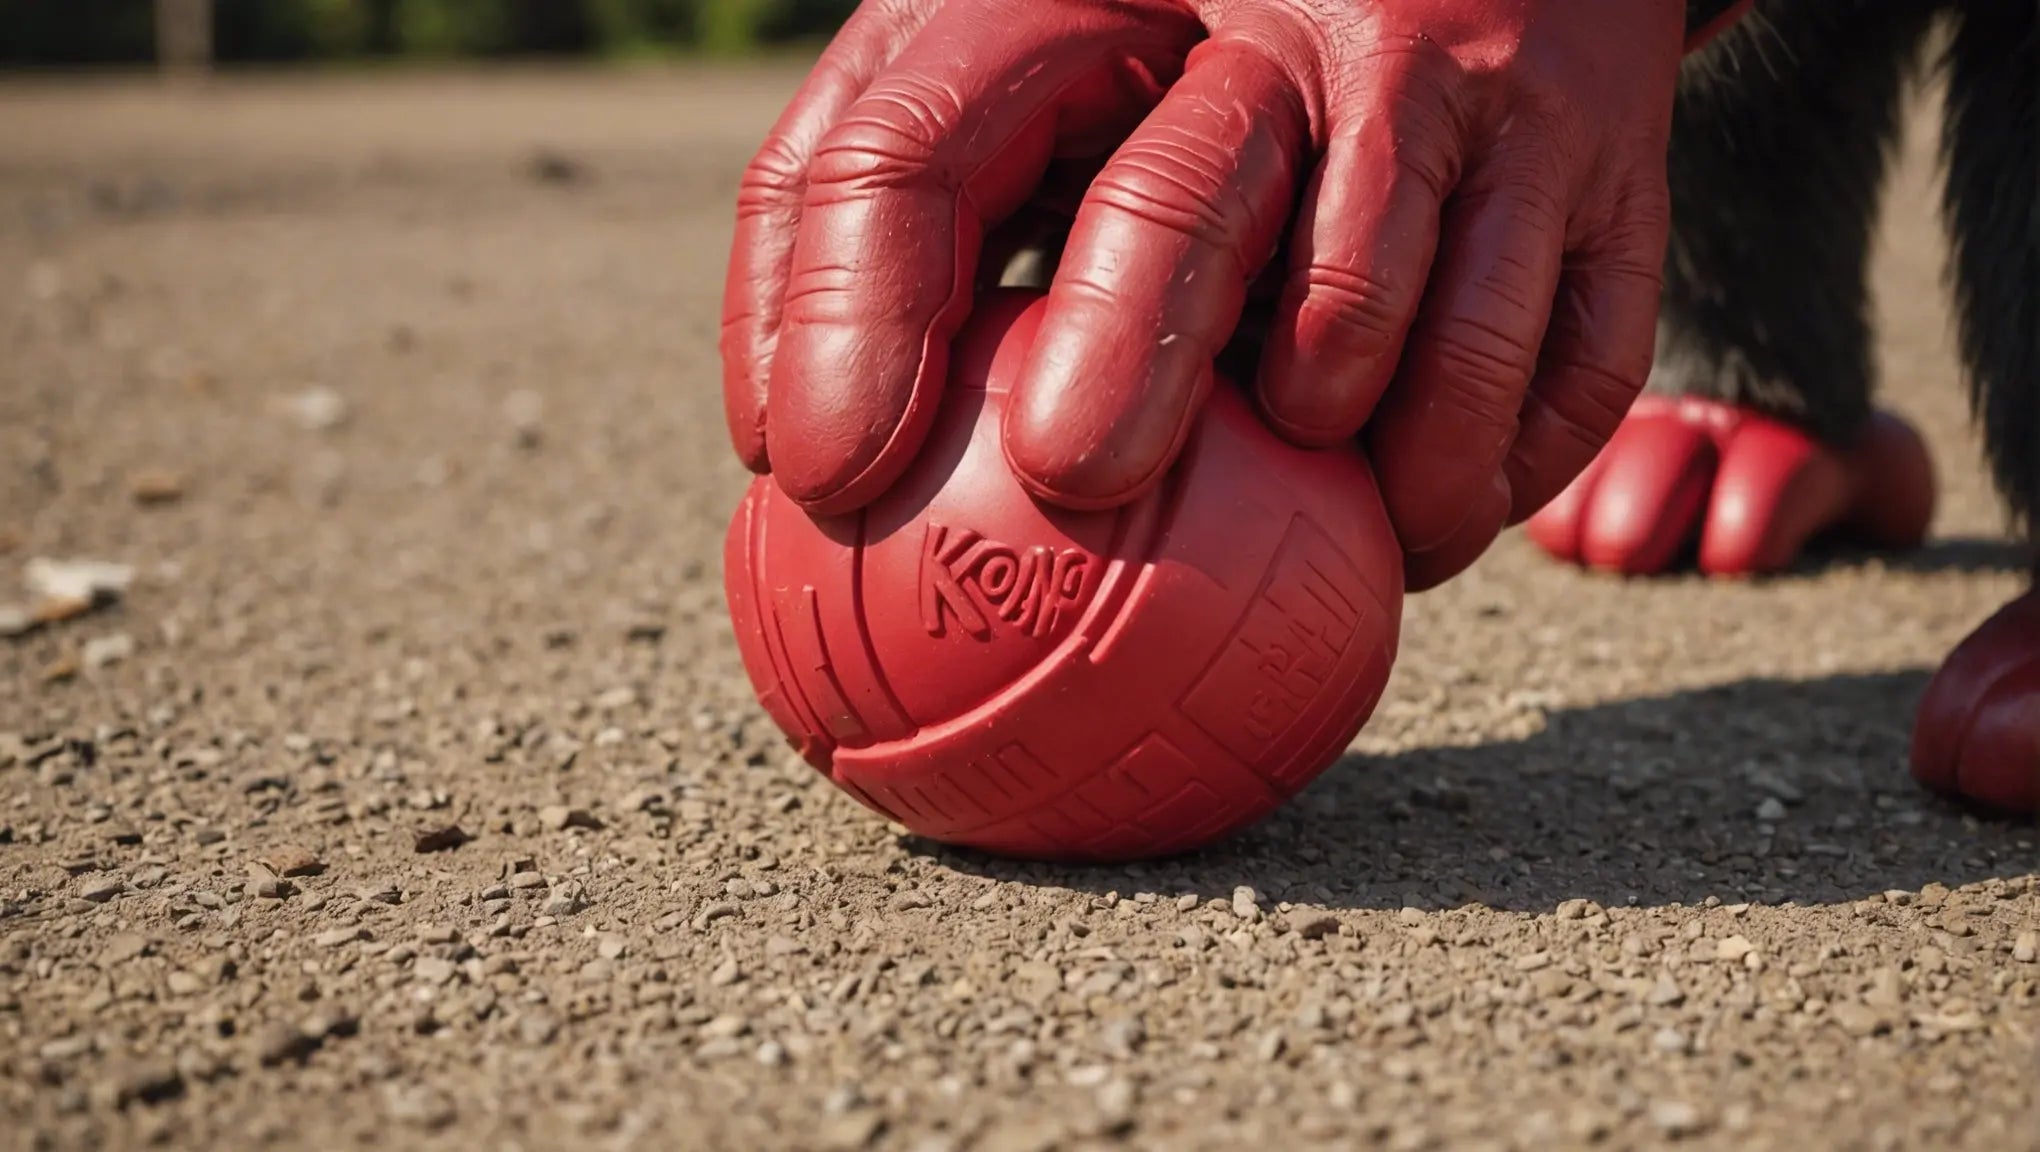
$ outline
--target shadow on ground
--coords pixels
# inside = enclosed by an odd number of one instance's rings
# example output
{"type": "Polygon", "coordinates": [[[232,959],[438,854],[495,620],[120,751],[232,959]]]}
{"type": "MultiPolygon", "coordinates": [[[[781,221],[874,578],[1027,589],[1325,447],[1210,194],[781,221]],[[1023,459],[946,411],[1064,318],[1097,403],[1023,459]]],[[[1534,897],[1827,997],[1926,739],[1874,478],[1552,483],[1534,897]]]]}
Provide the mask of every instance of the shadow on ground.
{"type": "Polygon", "coordinates": [[[1129,866],[1083,868],[1017,863],[909,839],[909,848],[959,871],[1006,880],[1097,892],[1230,895],[1237,885],[1252,885],[1264,898],[1350,908],[1449,907],[1471,904],[1522,912],[1548,911],[1562,900],[1584,897],[1612,906],[1733,901],[1836,903],[1888,890],[2023,876],[2040,868],[2032,822],[1979,818],[1921,792],[1905,770],[1911,718],[1930,672],[1908,671],[1801,681],[1762,679],[1550,713],[1542,730],[1525,739],[1345,759],[1281,812],[1238,838],[1199,855],[1129,866]]]}
{"type": "MultiPolygon", "coordinates": [[[[1876,566],[1885,570],[1920,575],[1992,575],[2028,573],[2036,564],[2028,547],[2010,537],[1952,536],[1931,540],[1912,550],[1896,552],[1868,548],[1833,539],[1813,541],[1793,564],[1781,572],[1752,578],[1758,582],[1796,582],[1818,577],[1825,573],[1876,566]]],[[[1698,569],[1699,541],[1690,540],[1662,576],[1671,579],[1685,579],[1698,569]]],[[[1655,578],[1651,576],[1625,575],[1619,578],[1626,581],[1655,578]]]]}
{"type": "Polygon", "coordinates": [[[1826,549],[1809,558],[1808,564],[1790,575],[1801,576],[1832,568],[1856,567],[1873,561],[1890,570],[1922,574],[2010,574],[2027,572],[2034,566],[2031,554],[2025,546],[2009,538],[1970,536],[1957,536],[1931,540],[1913,550],[1895,553],[1836,548],[1826,549]]]}

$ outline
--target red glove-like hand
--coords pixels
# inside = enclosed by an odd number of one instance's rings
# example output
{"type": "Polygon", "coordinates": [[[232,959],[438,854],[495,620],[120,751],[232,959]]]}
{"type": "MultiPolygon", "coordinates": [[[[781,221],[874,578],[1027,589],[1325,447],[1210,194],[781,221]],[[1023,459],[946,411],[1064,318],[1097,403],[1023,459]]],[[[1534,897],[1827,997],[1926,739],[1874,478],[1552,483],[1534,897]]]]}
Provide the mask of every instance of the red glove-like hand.
{"type": "Polygon", "coordinates": [[[1648,371],[1668,210],[1663,165],[1685,12],[1679,0],[1217,0],[1179,5],[1152,0],[954,0],[866,6],[850,21],[780,124],[748,177],[727,295],[724,342],[728,415],[740,455],[815,511],[847,511],[883,491],[921,442],[944,375],[948,340],[964,317],[984,231],[1026,202],[1053,157],[1098,154],[1123,139],[1080,206],[1005,431],[1010,462],[1039,496],[1071,507],[1105,507],[1136,497],[1164,471],[1181,444],[1255,278],[1289,231],[1289,260],[1256,387],[1269,422],[1302,445],[1332,445],[1363,428],[1400,538],[1430,580],[1442,579],[1566,486],[1617,426],[1648,371]]]}
{"type": "Polygon", "coordinates": [[[866,0],[844,25],[774,128],[744,177],[725,292],[722,340],[725,410],[737,452],[753,471],[772,471],[787,494],[817,513],[848,511],[876,497],[900,474],[926,437],[945,377],[950,341],[970,312],[977,263],[989,229],[1024,206],[1056,158],[1101,156],[1119,143],[1159,101],[1203,31],[1188,7],[1165,0],[866,0]]]}

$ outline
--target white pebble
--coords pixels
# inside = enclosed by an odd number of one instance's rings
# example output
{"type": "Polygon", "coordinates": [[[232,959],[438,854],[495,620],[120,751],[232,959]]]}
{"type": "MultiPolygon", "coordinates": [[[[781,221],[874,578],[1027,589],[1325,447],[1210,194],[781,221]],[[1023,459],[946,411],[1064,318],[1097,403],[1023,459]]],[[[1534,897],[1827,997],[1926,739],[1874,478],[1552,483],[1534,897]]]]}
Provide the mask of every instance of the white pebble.
{"type": "Polygon", "coordinates": [[[46,557],[34,557],[24,566],[24,577],[32,596],[40,600],[72,600],[97,601],[114,598],[124,593],[133,580],[134,570],[130,565],[86,559],[63,560],[46,557]]]}
{"type": "Polygon", "coordinates": [[[297,393],[281,402],[287,413],[305,430],[316,432],[328,431],[345,424],[349,413],[347,399],[331,389],[321,386],[314,386],[297,393]]]}
{"type": "Polygon", "coordinates": [[[83,645],[81,655],[87,668],[97,668],[122,661],[133,654],[136,644],[128,633],[114,633],[89,640],[83,645]]]}

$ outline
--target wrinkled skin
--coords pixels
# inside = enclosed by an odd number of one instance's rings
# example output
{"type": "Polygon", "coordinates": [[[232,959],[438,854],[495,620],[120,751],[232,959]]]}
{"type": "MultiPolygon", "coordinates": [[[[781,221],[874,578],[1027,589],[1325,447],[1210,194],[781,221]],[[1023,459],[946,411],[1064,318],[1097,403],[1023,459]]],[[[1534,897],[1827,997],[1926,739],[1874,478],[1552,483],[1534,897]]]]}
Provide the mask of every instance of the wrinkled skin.
{"type": "Polygon", "coordinates": [[[1110,508],[1147,490],[1178,452],[1257,276],[1283,250],[1255,393],[1267,421],[1288,439],[1315,447],[1364,436],[1417,588],[1447,579],[1569,484],[1615,430],[1649,368],[1668,213],[1664,161],[1685,16],[1679,0],[871,0],[847,23],[783,116],[745,178],[727,288],[723,339],[726,411],[738,455],[815,513],[849,512],[883,492],[912,457],[933,418],[951,338],[965,317],[988,235],[1034,199],[1051,171],[1096,173],[1082,193],[1005,435],[1009,463],[1038,497],[1073,508],[1110,508]]]}

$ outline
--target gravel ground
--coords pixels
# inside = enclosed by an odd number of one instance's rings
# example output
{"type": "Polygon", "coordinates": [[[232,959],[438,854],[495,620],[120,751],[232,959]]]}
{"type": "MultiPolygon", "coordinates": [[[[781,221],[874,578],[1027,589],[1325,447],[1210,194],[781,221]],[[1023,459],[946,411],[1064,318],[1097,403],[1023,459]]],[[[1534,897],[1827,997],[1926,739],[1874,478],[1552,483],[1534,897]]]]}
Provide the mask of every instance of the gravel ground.
{"type": "Polygon", "coordinates": [[[721,608],[717,548],[744,478],[724,447],[713,340],[735,175],[799,71],[243,79],[183,96],[126,81],[10,83],[0,104],[0,606],[39,557],[130,565],[122,595],[45,604],[52,621],[0,646],[0,1147],[646,1147],[963,1150],[1297,1147],[2035,1148],[2040,897],[2033,826],[1980,821],[1916,793],[1903,769],[1910,711],[1939,655],[2021,584],[1973,447],[1940,297],[1928,134],[1913,134],[1878,270],[1888,397],[1931,430],[1948,492],[1931,547],[1895,560],[1847,557],[1758,584],[1596,580],[1552,568],[1511,537],[1464,579],[1412,602],[1390,695],[1348,759],[1285,812],[1218,851],[1149,866],[1073,871],[979,859],[906,838],[834,792],[786,752],[749,696],[721,608]]]}

